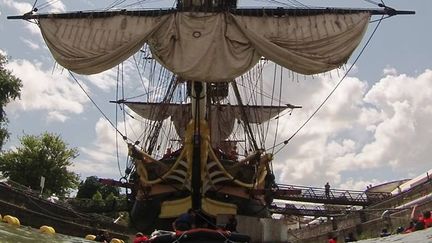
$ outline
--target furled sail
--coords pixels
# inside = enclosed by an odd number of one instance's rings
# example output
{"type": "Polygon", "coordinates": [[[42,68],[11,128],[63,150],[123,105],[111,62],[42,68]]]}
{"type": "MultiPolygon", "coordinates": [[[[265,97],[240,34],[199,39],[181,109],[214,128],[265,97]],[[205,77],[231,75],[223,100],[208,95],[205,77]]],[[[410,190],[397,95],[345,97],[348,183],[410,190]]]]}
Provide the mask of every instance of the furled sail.
{"type": "MultiPolygon", "coordinates": [[[[170,117],[180,138],[184,138],[184,133],[188,123],[191,118],[191,108],[190,104],[169,104],[151,103],[129,102],[125,102],[126,105],[136,113],[142,117],[149,120],[158,121],[164,120],[170,117]]],[[[231,105],[221,105],[215,104],[211,106],[211,134],[212,144],[216,145],[221,141],[227,139],[232,132],[235,124],[235,120],[242,120],[241,111],[239,106],[231,105]]],[[[260,124],[269,120],[288,108],[287,106],[245,106],[241,109],[244,109],[249,123],[256,123],[260,124]]]]}
{"type": "Polygon", "coordinates": [[[133,16],[120,13],[106,16],[78,18],[58,18],[52,17],[38,19],[43,37],[57,62],[66,68],[81,74],[91,74],[98,73],[113,67],[131,56],[145,43],[149,45],[155,58],[169,70],[185,79],[213,82],[231,80],[246,72],[256,64],[262,56],[286,68],[302,74],[314,74],[334,69],[345,63],[361,40],[370,18],[370,13],[366,11],[353,13],[334,13],[294,16],[290,15],[257,17],[236,15],[231,13],[176,12],[158,16],[133,16]]]}
{"type": "Polygon", "coordinates": [[[84,74],[95,74],[110,69],[128,58],[139,50],[143,45],[149,35],[167,20],[170,16],[148,17],[141,17],[117,15],[105,18],[48,18],[38,20],[42,35],[55,60],[61,65],[66,68],[77,73],[84,74]]]}

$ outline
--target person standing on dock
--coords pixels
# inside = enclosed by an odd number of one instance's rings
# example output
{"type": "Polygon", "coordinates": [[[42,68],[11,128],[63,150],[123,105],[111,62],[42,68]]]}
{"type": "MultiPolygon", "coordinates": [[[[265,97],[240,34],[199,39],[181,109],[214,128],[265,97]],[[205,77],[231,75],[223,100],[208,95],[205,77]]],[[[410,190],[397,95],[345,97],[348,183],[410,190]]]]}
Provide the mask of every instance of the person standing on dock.
{"type": "Polygon", "coordinates": [[[325,194],[326,198],[330,198],[330,187],[329,182],[327,182],[324,187],[325,189],[325,194]]]}

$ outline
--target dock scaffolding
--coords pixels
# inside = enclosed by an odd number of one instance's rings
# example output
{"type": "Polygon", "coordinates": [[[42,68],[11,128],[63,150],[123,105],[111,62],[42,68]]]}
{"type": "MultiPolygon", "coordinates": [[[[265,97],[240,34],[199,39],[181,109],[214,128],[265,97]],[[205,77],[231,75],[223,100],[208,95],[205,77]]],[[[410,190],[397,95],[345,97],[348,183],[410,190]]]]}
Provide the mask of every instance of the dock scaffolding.
{"type": "Polygon", "coordinates": [[[290,185],[282,184],[278,184],[278,189],[274,191],[273,196],[274,200],[275,199],[304,202],[327,204],[340,205],[365,206],[369,206],[376,203],[380,202],[391,197],[391,193],[383,192],[374,192],[338,189],[330,189],[327,195],[324,188],[290,185]],[[291,191],[291,193],[282,193],[284,192],[288,192],[291,191]]]}
{"type": "Polygon", "coordinates": [[[269,210],[271,213],[287,215],[305,216],[324,217],[345,215],[348,211],[357,210],[359,209],[352,206],[366,207],[383,201],[391,197],[391,193],[383,192],[357,191],[355,190],[331,189],[326,192],[325,188],[311,187],[294,185],[278,184],[277,189],[269,191],[262,192],[258,190],[254,193],[264,194],[277,200],[312,203],[317,204],[324,204],[322,205],[302,205],[287,203],[283,206],[279,204],[273,203],[269,206],[269,210]]]}

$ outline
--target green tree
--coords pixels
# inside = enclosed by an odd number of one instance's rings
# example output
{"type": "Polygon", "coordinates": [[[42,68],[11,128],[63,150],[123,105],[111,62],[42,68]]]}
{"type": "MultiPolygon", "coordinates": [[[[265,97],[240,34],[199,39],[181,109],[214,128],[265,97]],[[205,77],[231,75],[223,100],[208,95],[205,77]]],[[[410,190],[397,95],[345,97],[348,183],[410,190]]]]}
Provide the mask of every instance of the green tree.
{"type": "Polygon", "coordinates": [[[94,206],[98,206],[100,207],[105,206],[105,203],[102,197],[102,194],[98,191],[93,195],[92,200],[94,206]]]}
{"type": "Polygon", "coordinates": [[[117,197],[119,196],[119,189],[116,187],[108,185],[105,185],[99,182],[99,180],[97,176],[89,176],[91,177],[87,177],[85,181],[80,183],[79,188],[78,186],[77,198],[86,198],[91,199],[96,192],[100,192],[103,198],[106,199],[108,195],[112,194],[117,197]]]}
{"type": "Polygon", "coordinates": [[[7,63],[7,58],[0,53],[0,150],[2,149],[3,145],[9,137],[9,134],[6,127],[8,122],[4,108],[10,101],[20,97],[20,93],[22,85],[21,80],[17,78],[8,70],[4,67],[7,63]]]}
{"type": "Polygon", "coordinates": [[[36,190],[40,190],[40,180],[41,176],[46,177],[44,191],[47,194],[55,193],[60,196],[64,196],[69,190],[77,188],[79,180],[78,175],[73,172],[68,171],[68,166],[72,165],[72,160],[78,156],[77,148],[68,148],[67,144],[57,135],[46,132],[39,136],[29,135],[25,135],[19,139],[21,144],[17,149],[7,151],[0,155],[0,171],[10,179],[36,190]]]}
{"type": "Polygon", "coordinates": [[[114,193],[111,192],[111,193],[106,196],[105,199],[107,201],[112,201],[117,200],[118,197],[115,196],[114,193]]]}
{"type": "Polygon", "coordinates": [[[93,200],[96,201],[103,201],[102,194],[98,191],[96,191],[96,192],[92,197],[93,200]]]}

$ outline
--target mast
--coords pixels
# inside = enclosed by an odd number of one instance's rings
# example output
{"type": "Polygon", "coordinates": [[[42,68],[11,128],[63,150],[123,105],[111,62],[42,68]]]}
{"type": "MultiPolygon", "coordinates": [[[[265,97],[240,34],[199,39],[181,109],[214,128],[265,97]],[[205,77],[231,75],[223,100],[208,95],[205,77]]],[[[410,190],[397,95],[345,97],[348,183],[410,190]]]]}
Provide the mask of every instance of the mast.
{"type": "Polygon", "coordinates": [[[191,185],[192,208],[197,211],[201,210],[201,204],[202,192],[201,187],[202,183],[201,178],[201,145],[202,141],[201,134],[201,120],[204,120],[205,114],[206,104],[207,96],[206,98],[205,84],[202,82],[195,81],[197,82],[192,82],[192,90],[191,94],[192,102],[192,118],[195,124],[193,138],[192,166],[191,185]]]}
{"type": "MultiPolygon", "coordinates": [[[[202,206],[201,200],[202,198],[202,181],[201,170],[206,161],[201,161],[201,145],[202,141],[201,132],[201,121],[205,119],[206,115],[207,101],[208,100],[205,82],[197,81],[191,81],[192,90],[191,94],[192,104],[192,118],[195,124],[193,138],[192,166],[191,187],[192,209],[199,212],[202,206]]],[[[177,3],[177,10],[182,11],[221,11],[236,8],[237,0],[205,0],[201,1],[191,0],[179,0],[177,3]]]]}

